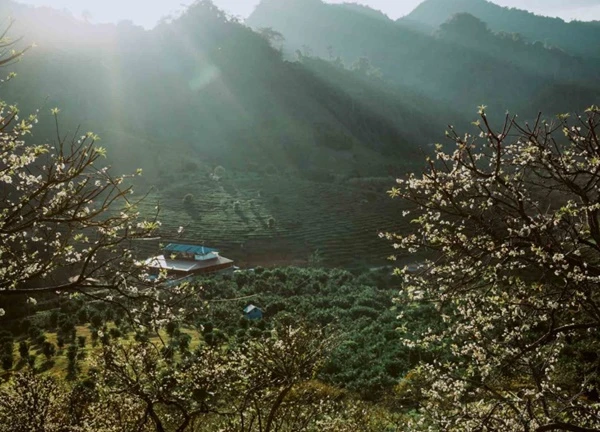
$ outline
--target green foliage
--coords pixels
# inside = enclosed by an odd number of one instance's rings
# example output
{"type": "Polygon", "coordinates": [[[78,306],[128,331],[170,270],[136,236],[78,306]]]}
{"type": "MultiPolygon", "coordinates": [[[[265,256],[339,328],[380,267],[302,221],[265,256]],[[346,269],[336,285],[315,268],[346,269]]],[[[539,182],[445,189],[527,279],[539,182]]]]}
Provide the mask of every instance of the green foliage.
{"type": "Polygon", "coordinates": [[[19,344],[19,354],[22,360],[27,361],[27,360],[29,356],[29,348],[30,350],[29,344],[25,341],[21,341],[19,344]]]}
{"type": "MultiPolygon", "coordinates": [[[[284,9],[271,1],[263,1],[246,21],[255,28],[270,26],[284,34],[286,50],[290,53],[309,45],[312,55],[302,54],[299,59],[306,65],[312,56],[330,60],[337,70],[340,64],[352,64],[356,76],[372,82],[383,81],[389,89],[399,89],[418,107],[405,89],[409,88],[442,104],[445,111],[430,118],[445,118],[455,123],[462,117],[472,112],[472,107],[486,100],[496,112],[512,111],[528,113],[551,112],[560,109],[577,110],[596,101],[599,93],[595,78],[600,51],[589,40],[600,40],[600,28],[584,23],[565,23],[561,20],[537,17],[529,13],[506,9],[484,0],[428,0],[407,17],[396,22],[380,14],[364,13],[359,9],[322,1],[289,3],[284,9]],[[565,50],[553,49],[544,44],[551,40],[550,45],[561,46],[565,50]],[[380,71],[381,79],[377,78],[375,71],[380,71]],[[331,47],[339,58],[335,59],[331,47]],[[583,88],[589,91],[586,98],[583,88]],[[518,37],[515,32],[527,36],[518,37]]],[[[414,130],[421,126],[415,122],[403,130],[414,130]]]]}
{"type": "Polygon", "coordinates": [[[2,366],[2,368],[6,371],[8,371],[12,369],[14,362],[14,358],[12,354],[13,353],[3,352],[0,355],[0,362],[2,366]]]}
{"type": "Polygon", "coordinates": [[[52,343],[47,341],[43,343],[42,348],[42,352],[47,359],[49,360],[55,355],[56,351],[55,345],[52,343]]]}
{"type": "Polygon", "coordinates": [[[183,204],[185,205],[189,205],[193,203],[194,199],[194,198],[193,194],[189,193],[185,195],[183,199],[183,204]]]}
{"type": "MultiPolygon", "coordinates": [[[[230,341],[242,342],[246,340],[260,338],[265,332],[269,332],[273,322],[277,321],[291,324],[300,322],[311,327],[324,327],[337,336],[338,343],[326,360],[319,376],[324,381],[356,392],[366,399],[377,399],[391,389],[403,375],[413,368],[424,355],[420,351],[403,348],[400,344],[400,335],[395,328],[402,324],[395,319],[399,313],[392,300],[397,291],[396,286],[398,281],[384,272],[373,272],[357,277],[346,271],[334,270],[287,268],[279,268],[271,270],[257,269],[253,272],[243,271],[236,274],[232,280],[209,279],[201,282],[204,289],[204,296],[211,306],[208,312],[210,322],[203,322],[205,342],[214,346],[217,330],[222,331],[230,341]],[[258,323],[243,319],[242,310],[250,300],[211,303],[211,299],[249,297],[251,302],[263,309],[266,318],[258,323]]],[[[431,325],[436,319],[434,314],[424,313],[424,309],[408,314],[405,325],[412,327],[431,325]]]]}

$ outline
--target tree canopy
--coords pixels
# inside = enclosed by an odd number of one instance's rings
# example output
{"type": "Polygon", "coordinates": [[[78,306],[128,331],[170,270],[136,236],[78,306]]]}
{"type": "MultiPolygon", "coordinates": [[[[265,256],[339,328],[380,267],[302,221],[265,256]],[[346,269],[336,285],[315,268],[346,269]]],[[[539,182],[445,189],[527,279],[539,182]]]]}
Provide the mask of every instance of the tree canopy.
{"type": "Polygon", "coordinates": [[[415,210],[404,214],[413,221],[416,230],[410,234],[386,234],[398,250],[428,257],[417,272],[406,267],[398,271],[404,278],[400,299],[407,302],[432,302],[439,311],[440,321],[417,339],[407,337],[406,343],[441,351],[437,360],[422,366],[418,373],[430,384],[424,387],[424,410],[428,415],[422,426],[429,421],[444,430],[537,431],[560,430],[597,430],[600,426],[600,295],[599,291],[600,215],[600,111],[596,106],[571,121],[566,115],[548,122],[540,116],[532,125],[508,116],[500,128],[492,127],[482,106],[477,133],[464,135],[452,130],[447,134],[456,144],[454,152],[446,152],[439,146],[425,173],[398,180],[398,185],[389,194],[412,202],[415,210]]]}

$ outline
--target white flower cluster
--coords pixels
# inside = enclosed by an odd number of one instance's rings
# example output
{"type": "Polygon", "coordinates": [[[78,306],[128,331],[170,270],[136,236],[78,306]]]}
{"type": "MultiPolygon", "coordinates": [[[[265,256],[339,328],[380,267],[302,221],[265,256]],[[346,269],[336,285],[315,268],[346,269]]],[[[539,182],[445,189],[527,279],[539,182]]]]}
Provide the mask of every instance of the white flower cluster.
{"type": "Polygon", "coordinates": [[[424,391],[423,414],[413,426],[424,430],[493,431],[552,430],[554,425],[567,425],[564,430],[590,430],[600,428],[600,376],[593,360],[585,360],[587,351],[600,349],[600,163],[598,141],[600,112],[593,107],[576,127],[569,127],[563,117],[554,124],[538,121],[535,126],[520,126],[509,116],[499,133],[490,126],[484,111],[479,126],[484,143],[469,135],[460,136],[452,131],[449,135],[456,143],[456,150],[449,154],[437,148],[437,160],[423,176],[411,175],[390,191],[390,196],[403,198],[413,204],[412,219],[419,231],[408,235],[385,234],[398,252],[430,257],[417,272],[406,267],[397,271],[404,278],[399,300],[406,303],[433,302],[441,313],[440,325],[424,332],[418,340],[406,336],[408,346],[442,353],[436,361],[425,364],[421,371],[431,384],[424,391]]]}

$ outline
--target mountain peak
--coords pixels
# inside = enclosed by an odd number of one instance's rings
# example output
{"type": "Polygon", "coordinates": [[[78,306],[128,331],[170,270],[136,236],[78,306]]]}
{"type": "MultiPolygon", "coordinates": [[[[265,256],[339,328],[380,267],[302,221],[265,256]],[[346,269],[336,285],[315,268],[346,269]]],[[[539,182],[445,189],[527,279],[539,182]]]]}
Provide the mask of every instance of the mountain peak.
{"type": "Polygon", "coordinates": [[[566,22],[562,19],[535,15],[531,12],[522,9],[503,7],[487,0],[425,0],[411,13],[398,22],[418,23],[431,28],[437,28],[457,13],[468,13],[484,21],[493,32],[518,33],[525,40],[531,43],[540,42],[547,46],[555,47],[582,56],[588,56],[600,58],[600,35],[596,24],[584,22],[566,22]]]}

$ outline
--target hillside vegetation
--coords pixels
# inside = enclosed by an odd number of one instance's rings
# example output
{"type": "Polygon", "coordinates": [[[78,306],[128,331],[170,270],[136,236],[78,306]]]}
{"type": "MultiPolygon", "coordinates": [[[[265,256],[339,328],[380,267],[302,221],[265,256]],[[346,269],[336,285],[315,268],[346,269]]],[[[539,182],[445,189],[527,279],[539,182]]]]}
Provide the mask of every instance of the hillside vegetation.
{"type": "MultiPolygon", "coordinates": [[[[246,22],[255,28],[270,27],[282,33],[285,38],[285,46],[289,52],[307,50],[322,58],[339,57],[347,65],[360,66],[360,59],[368,59],[372,67],[380,71],[385,80],[398,86],[406,86],[471,117],[474,107],[484,103],[489,106],[491,113],[518,112],[533,116],[539,111],[550,113],[583,109],[598,98],[598,75],[595,61],[581,58],[578,51],[559,51],[531,41],[508,34],[498,34],[497,26],[488,26],[484,16],[483,23],[473,20],[465,25],[440,25],[453,18],[452,5],[464,3],[452,1],[443,1],[443,7],[430,6],[440,18],[436,21],[420,19],[420,14],[409,15],[406,21],[398,23],[375,14],[367,14],[346,5],[328,4],[320,0],[263,0],[246,22]]],[[[470,9],[457,7],[455,12],[476,13],[470,9]]],[[[484,0],[473,2],[487,4],[484,0]]],[[[548,28],[556,27],[549,22],[548,28]]]]}
{"type": "Polygon", "coordinates": [[[504,32],[519,35],[529,42],[555,47],[567,52],[596,59],[600,58],[600,49],[598,48],[600,40],[600,29],[597,22],[583,22],[579,21],[567,22],[559,18],[554,18],[539,16],[525,10],[516,8],[505,8],[486,0],[425,0],[412,13],[398,20],[398,23],[409,22],[418,22],[436,28],[457,13],[470,13],[488,24],[494,32],[504,32]]]}
{"type": "MultiPolygon", "coordinates": [[[[193,242],[207,241],[236,255],[237,248],[254,240],[256,230],[260,240],[270,241],[271,255],[286,255],[302,261],[317,249],[325,251],[332,264],[354,262],[359,255],[365,263],[380,262],[382,253],[373,254],[374,248],[356,248],[386,224],[377,221],[379,214],[391,220],[394,208],[384,197],[386,185],[397,170],[420,165],[420,154],[443,135],[444,126],[453,116],[416,91],[391,87],[385,82],[327,61],[308,57],[296,62],[287,61],[265,38],[227,16],[208,2],[197,3],[176,19],[165,21],[150,32],[128,24],[94,26],[45,8],[30,8],[4,1],[2,13],[11,12],[16,21],[11,33],[24,36],[23,44],[34,40],[38,46],[14,66],[19,78],[5,86],[4,97],[9,101],[18,101],[23,113],[42,109],[36,137],[55,138],[54,121],[46,113],[54,106],[61,108],[61,133],[74,132],[78,127],[96,132],[108,148],[109,162],[117,172],[126,172],[141,168],[146,172],[138,191],[154,191],[149,208],[161,202],[164,227],[187,226],[186,237],[193,242]],[[188,193],[195,197],[196,205],[184,210],[181,202],[188,193]],[[336,215],[343,211],[349,218],[341,226],[336,215]],[[276,229],[265,229],[269,217],[274,217],[276,229]],[[204,218],[207,213],[219,211],[219,217],[204,218]],[[324,187],[331,199],[321,195],[324,187]],[[380,203],[374,206],[365,205],[375,200],[380,203]],[[227,174],[212,176],[221,169],[227,174]]],[[[272,258],[256,255],[261,262],[272,258]]]]}

